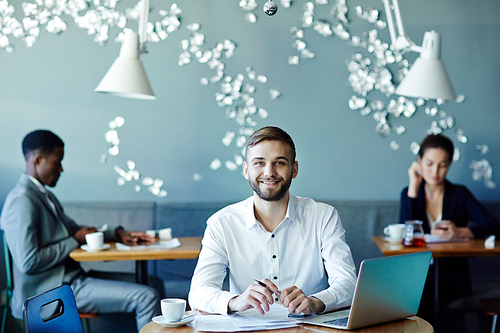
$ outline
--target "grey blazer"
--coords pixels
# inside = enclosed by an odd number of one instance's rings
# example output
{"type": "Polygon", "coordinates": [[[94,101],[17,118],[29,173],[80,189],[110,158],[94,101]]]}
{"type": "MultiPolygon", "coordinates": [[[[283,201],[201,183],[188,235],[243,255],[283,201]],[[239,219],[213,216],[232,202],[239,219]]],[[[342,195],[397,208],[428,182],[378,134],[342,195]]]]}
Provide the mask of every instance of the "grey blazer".
{"type": "MultiPolygon", "coordinates": [[[[11,308],[13,316],[17,318],[22,318],[22,307],[25,299],[46,291],[62,284],[65,273],[65,260],[72,260],[68,254],[80,244],[72,237],[80,227],[72,220],[65,215],[57,198],[49,191],[49,197],[56,207],[57,216],[50,206],[45,197],[27,175],[23,173],[17,185],[8,195],[4,204],[0,220],[0,226],[4,231],[13,259],[14,288],[11,308]]],[[[72,265],[78,267],[74,261],[72,265]]]]}

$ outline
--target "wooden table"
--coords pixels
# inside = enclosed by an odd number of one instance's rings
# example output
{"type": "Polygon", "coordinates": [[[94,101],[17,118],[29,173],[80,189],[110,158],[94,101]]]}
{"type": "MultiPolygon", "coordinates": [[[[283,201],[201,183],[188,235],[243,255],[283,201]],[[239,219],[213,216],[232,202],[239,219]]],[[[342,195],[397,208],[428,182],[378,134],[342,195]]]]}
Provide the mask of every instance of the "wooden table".
{"type": "Polygon", "coordinates": [[[490,249],[486,249],[484,245],[484,239],[476,239],[465,242],[447,243],[429,243],[424,247],[407,247],[400,244],[395,244],[384,240],[384,237],[372,237],[372,240],[377,246],[383,254],[387,256],[404,254],[423,251],[433,251],[433,258],[452,257],[473,257],[496,256],[500,256],[500,245],[497,241],[494,248],[490,249]]]}
{"type": "Polygon", "coordinates": [[[148,273],[147,264],[148,260],[163,260],[186,259],[194,259],[198,257],[201,249],[201,242],[202,236],[198,237],[177,237],[182,245],[176,248],[148,249],[135,249],[132,246],[130,250],[116,250],[116,242],[110,242],[111,247],[107,250],[96,252],[88,252],[78,248],[74,250],[70,253],[70,257],[76,261],[80,262],[89,261],[113,261],[136,260],[136,282],[143,284],[147,284],[147,279],[148,273]]]}
{"type": "Polygon", "coordinates": [[[441,332],[442,328],[441,312],[441,306],[439,290],[439,263],[441,258],[452,257],[489,257],[500,256],[500,245],[497,241],[494,248],[488,249],[484,246],[484,239],[475,239],[464,242],[444,243],[429,243],[424,247],[407,247],[400,244],[384,241],[384,237],[372,237],[372,240],[383,254],[387,256],[405,254],[423,251],[432,251],[434,260],[434,276],[435,280],[434,289],[434,324],[437,332],[441,332]]]}
{"type": "MultiPolygon", "coordinates": [[[[407,319],[389,323],[369,327],[355,330],[356,333],[380,332],[389,333],[430,333],[434,332],[433,327],[426,321],[418,317],[412,317],[407,319]]],[[[266,332],[283,333],[299,333],[322,332],[340,332],[345,333],[349,331],[335,329],[312,325],[301,325],[297,327],[278,329],[280,330],[272,330],[250,331],[245,333],[255,332],[258,333],[266,332]]],[[[140,333],[197,333],[196,325],[190,326],[185,325],[177,328],[171,328],[163,327],[153,322],[150,322],[140,330],[140,333]]]]}

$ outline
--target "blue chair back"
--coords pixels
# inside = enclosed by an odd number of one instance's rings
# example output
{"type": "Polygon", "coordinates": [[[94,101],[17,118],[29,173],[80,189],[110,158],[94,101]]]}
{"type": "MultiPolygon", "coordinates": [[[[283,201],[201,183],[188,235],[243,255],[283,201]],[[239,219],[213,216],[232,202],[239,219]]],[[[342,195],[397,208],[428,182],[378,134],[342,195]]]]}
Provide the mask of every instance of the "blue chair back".
{"type": "Polygon", "coordinates": [[[63,285],[36,296],[30,298],[25,301],[23,309],[24,333],[50,333],[54,332],[77,333],[83,333],[73,293],[71,289],[68,285],[63,285]],[[53,308],[49,317],[42,314],[46,308],[53,308]]]}

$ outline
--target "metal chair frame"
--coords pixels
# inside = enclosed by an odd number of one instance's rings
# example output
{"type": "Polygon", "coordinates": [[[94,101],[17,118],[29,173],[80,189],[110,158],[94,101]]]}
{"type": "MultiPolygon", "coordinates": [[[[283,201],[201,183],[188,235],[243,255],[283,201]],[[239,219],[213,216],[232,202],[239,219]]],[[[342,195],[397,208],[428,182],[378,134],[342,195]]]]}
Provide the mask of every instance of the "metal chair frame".
{"type": "Polygon", "coordinates": [[[500,298],[490,298],[486,299],[482,299],[479,301],[481,305],[487,314],[493,316],[493,320],[492,324],[491,333],[495,333],[497,321],[497,317],[500,312],[500,298]]]}

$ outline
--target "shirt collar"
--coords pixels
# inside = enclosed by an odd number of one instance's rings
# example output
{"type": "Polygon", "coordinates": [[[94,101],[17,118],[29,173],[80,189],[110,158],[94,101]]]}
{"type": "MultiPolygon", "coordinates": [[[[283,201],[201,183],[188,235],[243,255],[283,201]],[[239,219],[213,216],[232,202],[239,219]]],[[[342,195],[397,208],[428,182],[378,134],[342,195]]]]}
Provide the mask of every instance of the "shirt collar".
{"type": "MultiPolygon", "coordinates": [[[[255,217],[253,196],[248,198],[246,204],[246,211],[247,209],[246,218],[246,225],[248,230],[260,224],[255,217]]],[[[291,195],[290,194],[289,198],[286,215],[283,221],[290,219],[294,224],[296,219],[296,197],[291,195]]]]}
{"type": "Polygon", "coordinates": [[[47,193],[47,191],[44,186],[44,185],[41,184],[37,179],[30,175],[28,175],[29,179],[34,183],[41,193],[42,192],[43,194],[47,193]]]}

